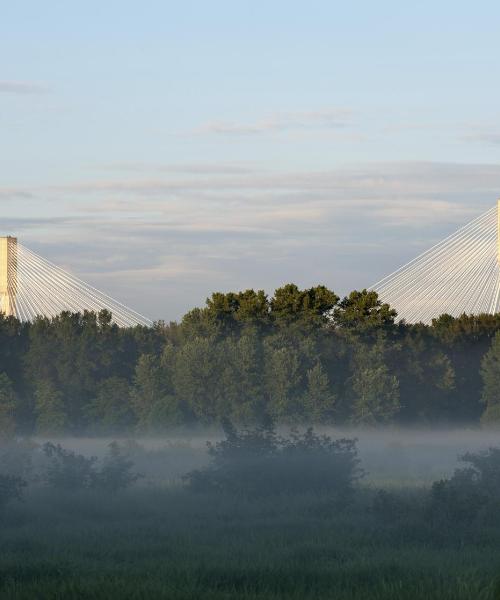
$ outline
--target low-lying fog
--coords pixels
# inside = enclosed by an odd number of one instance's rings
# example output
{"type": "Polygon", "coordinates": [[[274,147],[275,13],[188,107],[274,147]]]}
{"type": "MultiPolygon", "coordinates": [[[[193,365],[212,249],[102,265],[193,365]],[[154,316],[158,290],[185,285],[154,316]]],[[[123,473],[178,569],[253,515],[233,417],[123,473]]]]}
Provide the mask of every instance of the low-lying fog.
{"type": "MultiPolygon", "coordinates": [[[[405,485],[425,485],[451,474],[458,463],[458,456],[470,451],[474,452],[492,447],[500,447],[500,431],[471,429],[439,430],[354,430],[324,428],[316,430],[337,439],[344,437],[357,439],[361,465],[366,472],[365,483],[372,483],[385,487],[405,485]]],[[[138,471],[144,474],[146,481],[174,482],[187,472],[208,463],[206,442],[220,440],[223,433],[212,430],[198,430],[194,431],[172,432],[159,437],[96,438],[61,438],[53,441],[80,454],[102,457],[113,440],[119,441],[120,445],[127,447],[138,471]]],[[[34,442],[40,444],[48,440],[35,437],[34,442]]],[[[286,435],[286,430],[280,430],[281,435],[286,435]]]]}

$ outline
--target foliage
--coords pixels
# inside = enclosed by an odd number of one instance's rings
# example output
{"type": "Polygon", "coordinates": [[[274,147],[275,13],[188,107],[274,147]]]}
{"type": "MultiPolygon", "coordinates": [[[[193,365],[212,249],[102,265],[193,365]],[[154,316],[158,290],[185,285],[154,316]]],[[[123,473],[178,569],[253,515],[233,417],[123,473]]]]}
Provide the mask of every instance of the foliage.
{"type": "Polygon", "coordinates": [[[93,488],[112,492],[116,492],[127,488],[134,483],[140,478],[139,474],[133,472],[134,463],[126,452],[124,452],[117,442],[112,442],[109,446],[107,455],[104,459],[102,467],[94,475],[92,486],[93,488]]]}
{"type": "Polygon", "coordinates": [[[158,357],[153,354],[144,354],[140,356],[135,371],[135,376],[130,396],[137,423],[137,429],[149,431],[162,430],[169,426],[182,423],[184,417],[180,403],[173,392],[171,356],[171,347],[167,346],[164,350],[162,356],[158,357]]]}
{"type": "Polygon", "coordinates": [[[310,427],[303,434],[293,429],[289,438],[278,436],[273,425],[269,423],[253,429],[237,430],[228,420],[223,425],[226,438],[219,442],[208,445],[212,463],[204,469],[192,471],[185,478],[190,488],[197,491],[212,491],[249,496],[264,496],[280,494],[318,493],[344,496],[352,491],[353,485],[362,475],[357,456],[356,441],[347,439],[333,440],[325,435],[317,435],[310,427]]]}
{"type": "Polygon", "coordinates": [[[431,325],[396,323],[396,311],[381,301],[373,290],[353,291],[342,299],[323,285],[302,290],[292,282],[277,289],[271,297],[261,290],[213,293],[204,306],[192,310],[178,323],[157,322],[153,327],[117,328],[109,312],[74,314],[70,312],[24,324],[0,314],[0,435],[6,437],[14,435],[113,434],[135,431],[159,433],[167,428],[195,424],[216,424],[224,416],[241,425],[251,425],[271,417],[281,424],[311,423],[376,425],[381,424],[450,424],[500,421],[500,333],[500,315],[441,315],[431,325]]]}
{"type": "Polygon", "coordinates": [[[395,310],[391,309],[389,305],[380,301],[376,292],[365,290],[360,291],[354,291],[344,298],[333,311],[333,319],[336,326],[344,328],[359,328],[363,329],[389,326],[393,325],[397,314],[395,310]]]}
{"type": "Polygon", "coordinates": [[[137,481],[140,476],[132,471],[134,463],[116,442],[111,443],[101,468],[97,469],[97,458],[93,456],[87,457],[65,449],[61,445],[48,442],[43,446],[43,452],[48,460],[45,475],[45,481],[48,486],[58,490],[75,491],[86,489],[91,489],[110,492],[115,492],[125,489],[137,481]]]}
{"type": "Polygon", "coordinates": [[[482,398],[486,406],[486,410],[483,416],[484,422],[500,422],[500,331],[494,337],[490,348],[482,360],[481,367],[481,372],[484,384],[482,398]]]}
{"type": "Polygon", "coordinates": [[[93,487],[96,475],[95,466],[97,459],[96,457],[86,457],[69,450],[64,449],[60,444],[55,444],[48,442],[44,444],[42,449],[45,456],[48,460],[45,476],[45,480],[48,485],[56,489],[74,491],[93,487]]]}
{"type": "Polygon", "coordinates": [[[87,407],[86,412],[90,425],[91,429],[97,432],[114,432],[124,430],[131,427],[134,423],[130,397],[130,387],[126,379],[114,376],[103,380],[98,384],[96,396],[87,407]]]}
{"type": "Polygon", "coordinates": [[[62,393],[48,380],[43,380],[37,383],[35,394],[35,409],[37,417],[36,424],[37,433],[48,434],[59,434],[65,431],[67,423],[67,417],[62,393]]]}
{"type": "MultiPolygon", "coordinates": [[[[421,600],[495,600],[499,592],[498,565],[500,558],[500,514],[492,509],[489,522],[478,518],[474,523],[430,518],[425,509],[428,490],[400,485],[375,492],[370,486],[357,486],[343,511],[331,497],[313,493],[297,494],[293,492],[250,498],[228,494],[192,493],[190,489],[167,485],[164,479],[156,486],[136,486],[125,494],[65,493],[48,487],[30,486],[22,503],[10,503],[1,512],[2,550],[0,557],[0,595],[3,600],[30,600],[34,598],[90,598],[94,600],[152,598],[189,598],[265,600],[286,598],[310,600],[421,600]]],[[[383,485],[378,473],[371,473],[373,485],[383,485]]],[[[167,459],[166,453],[156,456],[158,467],[167,459]]],[[[122,451],[139,453],[130,443],[122,451]]],[[[146,451],[143,461],[150,461],[153,456],[146,451]]],[[[435,457],[439,467],[444,467],[440,457],[435,457]]],[[[178,462],[179,455],[174,454],[171,462],[178,462]]]]}
{"type": "Polygon", "coordinates": [[[491,448],[486,451],[475,453],[467,453],[459,458],[468,466],[456,469],[451,479],[444,479],[433,483],[430,508],[432,514],[440,519],[453,523],[460,522],[473,522],[480,511],[491,505],[496,512],[500,499],[500,448],[491,448]]]}
{"type": "Polygon", "coordinates": [[[362,368],[352,376],[352,389],[355,396],[353,403],[352,421],[356,423],[372,425],[379,423],[391,422],[399,410],[399,384],[397,378],[390,373],[384,364],[369,368],[362,368]]]}
{"type": "Polygon", "coordinates": [[[6,373],[0,373],[0,438],[9,438],[14,434],[16,426],[15,421],[15,411],[18,404],[18,399],[13,387],[13,383],[7,375],[6,373]]]}

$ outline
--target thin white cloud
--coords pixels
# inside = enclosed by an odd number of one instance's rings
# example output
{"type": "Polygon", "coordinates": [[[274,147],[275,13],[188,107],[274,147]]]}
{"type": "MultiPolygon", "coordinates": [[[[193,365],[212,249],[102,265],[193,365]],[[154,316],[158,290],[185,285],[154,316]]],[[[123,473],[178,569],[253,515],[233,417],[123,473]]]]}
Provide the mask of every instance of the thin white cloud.
{"type": "Polygon", "coordinates": [[[330,108],[321,110],[283,113],[274,114],[253,122],[234,122],[222,120],[213,121],[206,123],[196,130],[196,133],[209,134],[240,135],[249,135],[307,129],[334,129],[346,127],[352,123],[352,110],[345,108],[330,108]]]}
{"type": "Polygon", "coordinates": [[[24,95],[37,94],[43,93],[47,91],[47,87],[44,85],[38,83],[21,81],[10,81],[0,80],[0,93],[24,95]]]}
{"type": "Polygon", "coordinates": [[[287,280],[306,286],[322,282],[343,293],[354,287],[368,286],[493,205],[500,187],[500,165],[418,163],[383,163],[317,172],[244,172],[223,176],[206,174],[181,177],[169,172],[155,179],[89,180],[68,185],[8,190],[18,198],[15,212],[6,213],[12,202],[6,202],[1,226],[19,237],[26,245],[56,263],[60,263],[141,312],[155,318],[177,318],[190,306],[202,303],[212,291],[256,287],[270,291],[287,280]]]}
{"type": "Polygon", "coordinates": [[[219,175],[223,176],[230,175],[253,174],[261,170],[256,166],[231,163],[223,163],[175,164],[159,164],[136,162],[118,162],[101,165],[101,169],[105,171],[130,172],[137,172],[141,173],[146,172],[170,174],[211,175],[219,175]]]}
{"type": "Polygon", "coordinates": [[[486,133],[481,133],[470,135],[465,138],[468,141],[484,143],[491,145],[500,145],[500,133],[488,132],[484,132],[486,133]]]}

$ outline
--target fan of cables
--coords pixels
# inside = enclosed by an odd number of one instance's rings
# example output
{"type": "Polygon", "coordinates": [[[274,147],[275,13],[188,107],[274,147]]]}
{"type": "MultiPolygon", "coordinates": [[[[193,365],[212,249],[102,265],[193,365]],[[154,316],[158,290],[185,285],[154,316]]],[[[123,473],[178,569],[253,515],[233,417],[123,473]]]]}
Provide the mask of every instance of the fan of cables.
{"type": "MultiPolygon", "coordinates": [[[[106,309],[112,313],[113,322],[122,327],[141,325],[149,326],[153,323],[147,318],[132,310],[28,249],[20,244],[16,244],[15,251],[8,264],[8,298],[4,296],[2,300],[10,303],[10,313],[22,321],[33,321],[37,316],[54,317],[63,311],[76,312],[92,311],[97,312],[106,309]]],[[[6,313],[5,307],[0,307],[6,313]]]]}
{"type": "Polygon", "coordinates": [[[388,303],[398,311],[398,318],[411,322],[431,323],[432,319],[444,313],[457,317],[464,313],[468,314],[495,313],[499,311],[500,279],[500,270],[498,256],[498,208],[494,207],[377,283],[370,288],[378,293],[381,300],[388,303]]]}

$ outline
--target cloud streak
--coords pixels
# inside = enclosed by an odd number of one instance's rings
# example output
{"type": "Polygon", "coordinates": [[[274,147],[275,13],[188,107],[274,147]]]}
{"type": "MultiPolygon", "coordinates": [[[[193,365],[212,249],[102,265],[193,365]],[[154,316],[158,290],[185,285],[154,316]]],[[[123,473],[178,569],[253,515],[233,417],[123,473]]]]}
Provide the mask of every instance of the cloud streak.
{"type": "Polygon", "coordinates": [[[16,81],[10,81],[0,80],[0,93],[6,94],[29,95],[45,93],[47,91],[47,87],[41,84],[32,82],[16,81]]]}
{"type": "Polygon", "coordinates": [[[133,177],[133,171],[123,179],[88,180],[65,185],[7,190],[17,200],[15,213],[3,215],[3,223],[28,246],[152,318],[177,318],[191,306],[201,304],[212,291],[256,287],[270,291],[288,280],[306,286],[323,282],[342,294],[352,288],[368,286],[493,205],[500,185],[500,165],[421,163],[383,163],[312,172],[264,171],[229,173],[220,177],[217,168],[198,169],[189,177],[190,169],[166,172],[153,179],[133,177]]]}
{"type": "Polygon", "coordinates": [[[206,134],[239,135],[253,135],[291,131],[315,129],[338,129],[346,127],[352,123],[352,110],[344,108],[329,108],[324,110],[280,113],[276,113],[253,122],[234,122],[222,120],[213,121],[206,123],[196,130],[195,133],[206,134]]]}
{"type": "Polygon", "coordinates": [[[500,145],[500,133],[489,133],[480,133],[472,135],[466,136],[466,140],[470,141],[475,142],[485,143],[491,145],[500,145]]]}

